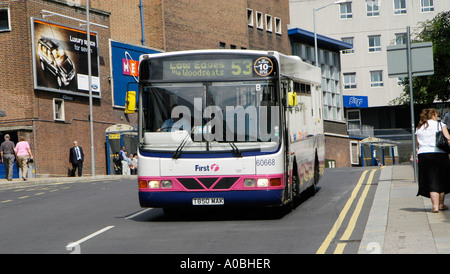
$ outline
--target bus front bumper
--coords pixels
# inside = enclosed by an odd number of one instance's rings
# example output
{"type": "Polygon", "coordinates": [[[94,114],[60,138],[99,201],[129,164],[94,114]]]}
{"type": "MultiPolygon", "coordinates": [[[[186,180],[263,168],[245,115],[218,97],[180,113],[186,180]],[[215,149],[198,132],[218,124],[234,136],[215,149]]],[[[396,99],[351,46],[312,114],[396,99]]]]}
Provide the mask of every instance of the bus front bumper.
{"type": "Polygon", "coordinates": [[[283,189],[276,189],[274,190],[259,190],[237,191],[219,191],[207,192],[203,191],[197,192],[182,192],[175,191],[165,192],[139,191],[139,201],[141,207],[150,207],[154,208],[177,207],[202,206],[208,206],[245,207],[251,207],[278,206],[282,205],[283,189]],[[205,201],[199,204],[198,201],[205,201]]]}

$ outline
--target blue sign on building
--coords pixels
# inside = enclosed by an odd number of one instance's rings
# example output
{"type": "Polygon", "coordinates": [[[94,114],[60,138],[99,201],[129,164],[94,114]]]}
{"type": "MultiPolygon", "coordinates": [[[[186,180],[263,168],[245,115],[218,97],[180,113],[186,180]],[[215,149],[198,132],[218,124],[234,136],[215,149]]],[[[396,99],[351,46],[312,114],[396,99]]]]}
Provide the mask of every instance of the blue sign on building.
{"type": "MultiPolygon", "coordinates": [[[[128,83],[138,83],[139,71],[139,57],[143,54],[149,54],[160,53],[161,51],[140,46],[122,43],[111,40],[111,60],[112,64],[113,104],[116,107],[125,107],[125,99],[128,83]]],[[[130,84],[130,90],[137,90],[137,85],[130,84]]]]}
{"type": "Polygon", "coordinates": [[[343,98],[344,107],[351,108],[368,108],[368,97],[366,96],[352,96],[344,95],[343,98]]]}

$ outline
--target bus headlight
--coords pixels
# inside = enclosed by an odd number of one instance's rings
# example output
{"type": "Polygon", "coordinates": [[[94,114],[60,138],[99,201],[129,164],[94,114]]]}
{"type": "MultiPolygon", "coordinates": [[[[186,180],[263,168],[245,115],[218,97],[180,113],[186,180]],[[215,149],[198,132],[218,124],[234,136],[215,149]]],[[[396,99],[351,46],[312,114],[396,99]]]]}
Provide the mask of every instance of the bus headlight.
{"type": "Polygon", "coordinates": [[[266,178],[261,178],[257,180],[257,186],[260,187],[268,187],[269,183],[269,180],[266,178]]]}
{"type": "Polygon", "coordinates": [[[159,188],[160,184],[160,182],[156,180],[151,180],[150,182],[149,180],[148,187],[151,188],[159,188]]]}
{"type": "Polygon", "coordinates": [[[172,180],[162,180],[161,183],[161,188],[171,188],[173,187],[172,180]]]}
{"type": "Polygon", "coordinates": [[[255,185],[255,179],[248,178],[244,180],[244,187],[254,187],[255,185]]]}

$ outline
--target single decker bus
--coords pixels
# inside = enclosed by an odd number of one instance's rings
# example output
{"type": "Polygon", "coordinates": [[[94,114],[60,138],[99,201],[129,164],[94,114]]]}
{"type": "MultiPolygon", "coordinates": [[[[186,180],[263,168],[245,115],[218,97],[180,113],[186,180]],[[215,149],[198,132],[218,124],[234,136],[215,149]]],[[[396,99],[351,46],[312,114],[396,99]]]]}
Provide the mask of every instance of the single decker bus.
{"type": "MultiPolygon", "coordinates": [[[[272,51],[230,50],[195,50],[145,55],[140,56],[139,77],[139,89],[137,94],[138,130],[139,145],[138,152],[138,194],[141,207],[163,208],[166,212],[176,208],[215,206],[234,207],[270,207],[287,208],[305,191],[315,193],[317,184],[324,171],[324,141],[322,111],[321,69],[302,61],[299,57],[286,55],[272,51]]],[[[133,102],[125,107],[129,113],[134,111],[135,107],[133,102]]]]}

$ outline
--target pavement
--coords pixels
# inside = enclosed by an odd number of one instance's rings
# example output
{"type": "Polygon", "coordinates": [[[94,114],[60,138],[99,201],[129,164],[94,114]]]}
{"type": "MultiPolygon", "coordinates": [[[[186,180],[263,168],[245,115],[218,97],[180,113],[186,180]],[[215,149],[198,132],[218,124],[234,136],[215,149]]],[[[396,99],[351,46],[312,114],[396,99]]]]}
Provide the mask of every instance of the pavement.
{"type": "MultiPolygon", "coordinates": [[[[450,210],[442,211],[438,213],[431,213],[431,199],[424,197],[416,196],[418,187],[414,179],[414,172],[412,164],[403,164],[405,165],[386,166],[382,168],[379,181],[359,250],[357,254],[450,254],[450,210]]],[[[32,178],[25,182],[21,179],[13,179],[12,183],[0,178],[0,189],[5,189],[36,185],[47,185],[102,180],[115,180],[136,178],[136,175],[96,175],[98,176],[45,178],[32,178]]],[[[446,204],[450,206],[448,198],[446,204]]]]}
{"type": "MultiPolygon", "coordinates": [[[[359,254],[450,254],[450,210],[442,211],[435,213],[430,212],[432,207],[430,199],[422,196],[416,196],[418,188],[417,184],[414,180],[414,170],[411,164],[387,166],[381,170],[380,177],[376,192],[363,237],[359,249],[359,254]]],[[[447,201],[445,204],[450,205],[449,197],[446,197],[447,201]]]]}

